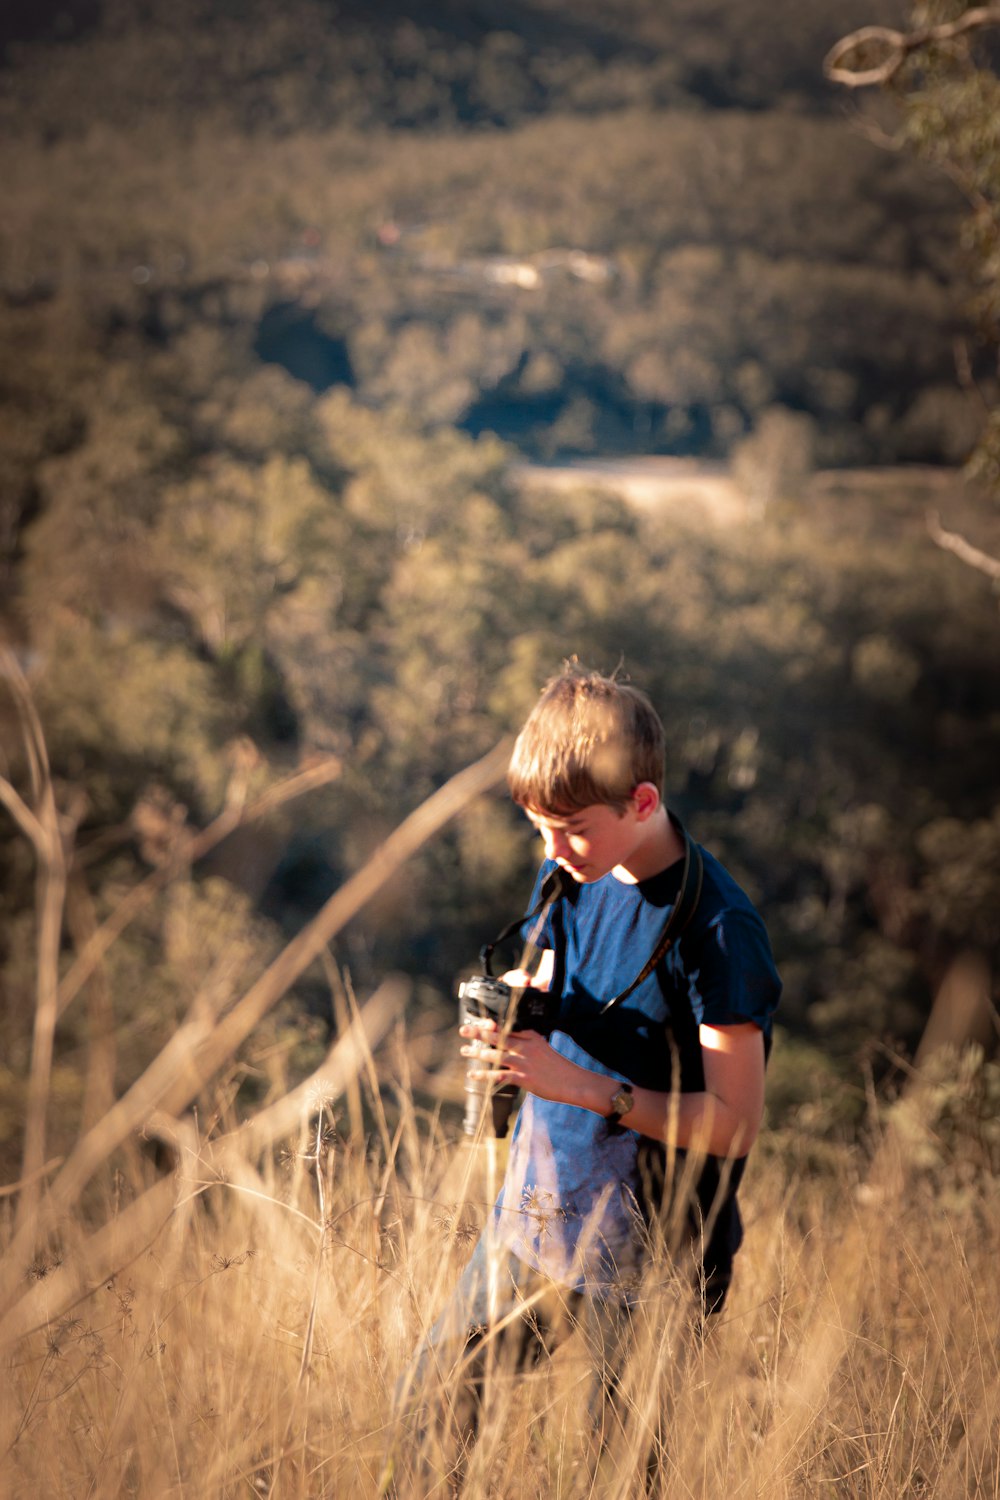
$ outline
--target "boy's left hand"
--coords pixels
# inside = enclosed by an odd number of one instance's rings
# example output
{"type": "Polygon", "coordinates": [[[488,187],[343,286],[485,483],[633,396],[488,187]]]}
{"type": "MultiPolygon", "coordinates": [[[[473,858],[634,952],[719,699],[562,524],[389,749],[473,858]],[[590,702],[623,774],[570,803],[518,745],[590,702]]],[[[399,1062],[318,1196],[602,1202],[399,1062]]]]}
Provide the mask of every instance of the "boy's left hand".
{"type": "Polygon", "coordinates": [[[479,1079],[497,1078],[501,1082],[513,1084],[543,1098],[570,1103],[575,1102],[574,1083],[578,1087],[585,1070],[556,1052],[544,1037],[533,1031],[512,1032],[505,1035],[495,1021],[483,1019],[460,1026],[460,1034],[472,1043],[461,1048],[462,1057],[480,1060],[485,1066],[470,1071],[470,1076],[479,1079]]]}

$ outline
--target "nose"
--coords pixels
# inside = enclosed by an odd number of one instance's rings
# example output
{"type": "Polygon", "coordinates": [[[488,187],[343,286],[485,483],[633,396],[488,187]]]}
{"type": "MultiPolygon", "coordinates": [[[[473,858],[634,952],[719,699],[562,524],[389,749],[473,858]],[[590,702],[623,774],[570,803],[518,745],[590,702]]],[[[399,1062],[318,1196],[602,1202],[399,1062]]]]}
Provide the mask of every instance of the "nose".
{"type": "Polygon", "coordinates": [[[566,859],[568,850],[568,841],[564,831],[557,829],[544,829],[543,835],[546,857],[552,860],[566,859]]]}

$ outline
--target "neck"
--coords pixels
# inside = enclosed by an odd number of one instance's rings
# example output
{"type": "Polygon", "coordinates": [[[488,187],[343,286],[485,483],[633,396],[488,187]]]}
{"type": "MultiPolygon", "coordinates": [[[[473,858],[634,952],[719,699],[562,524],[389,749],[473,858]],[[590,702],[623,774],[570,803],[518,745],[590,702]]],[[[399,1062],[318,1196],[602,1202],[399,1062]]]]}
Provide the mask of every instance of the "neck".
{"type": "Polygon", "coordinates": [[[624,861],[612,870],[613,876],[624,883],[634,884],[660,873],[684,857],[684,841],[668,814],[666,807],[661,804],[641,826],[641,835],[634,849],[624,861]]]}

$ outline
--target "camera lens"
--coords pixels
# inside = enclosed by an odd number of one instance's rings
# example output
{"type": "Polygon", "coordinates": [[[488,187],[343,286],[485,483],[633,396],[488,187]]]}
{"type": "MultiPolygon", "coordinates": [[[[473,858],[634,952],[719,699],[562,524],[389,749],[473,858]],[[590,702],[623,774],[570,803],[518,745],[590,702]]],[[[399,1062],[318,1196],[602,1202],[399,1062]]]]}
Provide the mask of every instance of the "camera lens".
{"type": "MultiPolygon", "coordinates": [[[[488,1117],[490,1133],[499,1139],[507,1135],[510,1116],[518,1090],[516,1085],[496,1083],[492,1078],[474,1078],[469,1075],[482,1069],[482,1060],[475,1056],[467,1059],[464,1085],[465,1099],[463,1133],[470,1138],[478,1136],[483,1128],[484,1117],[488,1117]]],[[[512,993],[505,981],[484,976],[478,976],[459,985],[459,1005],[460,1025],[489,1018],[502,1025],[506,1017],[512,993]]]]}

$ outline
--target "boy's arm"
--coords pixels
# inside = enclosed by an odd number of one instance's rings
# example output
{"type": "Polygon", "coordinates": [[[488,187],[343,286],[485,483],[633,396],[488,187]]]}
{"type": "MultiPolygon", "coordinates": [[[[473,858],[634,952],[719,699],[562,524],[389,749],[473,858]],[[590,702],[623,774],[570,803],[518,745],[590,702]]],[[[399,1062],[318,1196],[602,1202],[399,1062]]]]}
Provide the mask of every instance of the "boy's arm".
{"type": "MultiPolygon", "coordinates": [[[[762,1032],[753,1022],[700,1029],[705,1085],[703,1093],[673,1093],[634,1087],[634,1104],[622,1121],[628,1128],[658,1141],[672,1137],[679,1148],[701,1150],[716,1156],[744,1156],[752,1146],[762,1121],[764,1090],[764,1045],[762,1032]]],[[[479,1023],[479,1029],[463,1028],[463,1035],[482,1037],[478,1056],[492,1066],[481,1069],[481,1076],[488,1077],[499,1063],[502,1079],[545,1098],[590,1110],[603,1116],[610,1114],[617,1080],[582,1067],[559,1054],[536,1032],[515,1033],[503,1038],[487,1035],[494,1025],[479,1023]]]]}
{"type": "MultiPolygon", "coordinates": [[[[752,1022],[714,1027],[703,1025],[699,1028],[705,1084],[705,1093],[679,1094],[670,1101],[677,1117],[677,1144],[721,1156],[744,1156],[753,1144],[763,1119],[765,1059],[763,1032],[752,1022]]],[[[631,1128],[664,1139],[662,1124],[658,1133],[647,1130],[645,1121],[632,1123],[632,1116],[638,1112],[640,1091],[636,1090],[636,1106],[623,1120],[631,1128]]],[[[653,1093],[652,1098],[658,1100],[663,1097],[653,1093]]]]}

